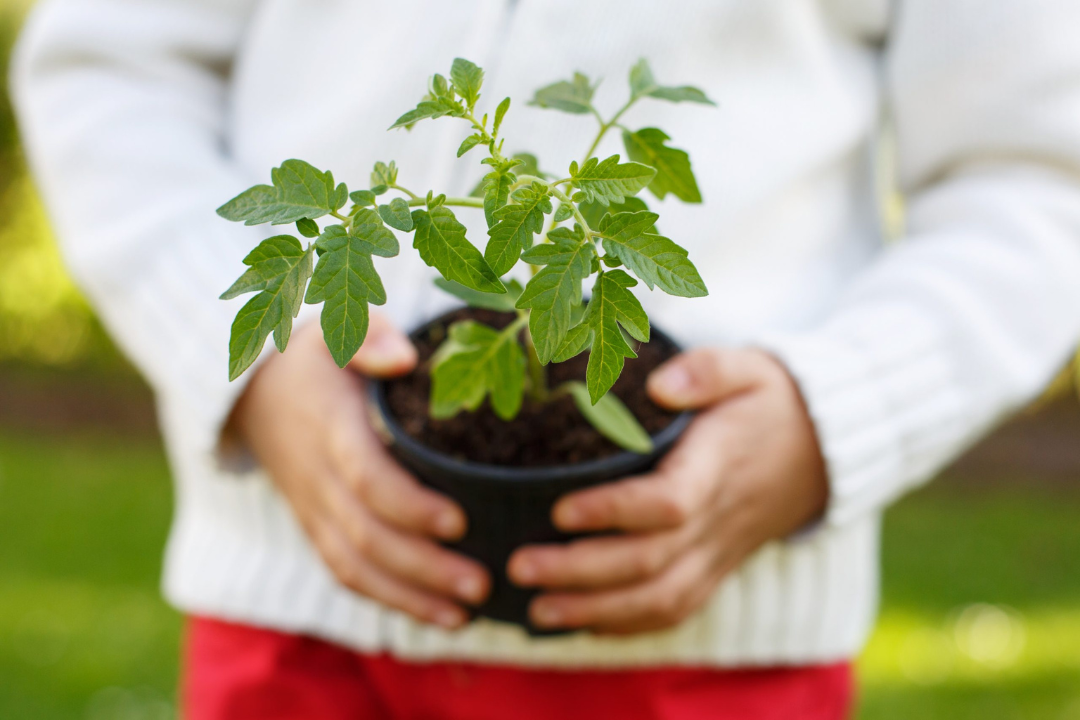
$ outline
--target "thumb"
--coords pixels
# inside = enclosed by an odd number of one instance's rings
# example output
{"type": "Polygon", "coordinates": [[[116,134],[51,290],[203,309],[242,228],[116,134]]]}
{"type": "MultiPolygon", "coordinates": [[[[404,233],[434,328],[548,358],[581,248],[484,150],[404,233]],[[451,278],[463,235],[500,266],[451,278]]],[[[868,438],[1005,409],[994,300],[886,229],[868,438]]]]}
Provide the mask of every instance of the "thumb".
{"type": "Polygon", "coordinates": [[[654,402],[664,407],[675,410],[702,408],[719,402],[731,396],[751,389],[759,380],[757,358],[753,353],[742,350],[720,349],[697,349],[679,355],[665,363],[652,372],[647,381],[647,392],[654,402]]]}
{"type": "Polygon", "coordinates": [[[378,378],[399,376],[410,372],[417,364],[417,351],[406,335],[394,326],[389,319],[379,313],[371,313],[368,332],[362,345],[348,365],[361,374],[378,378]]]}

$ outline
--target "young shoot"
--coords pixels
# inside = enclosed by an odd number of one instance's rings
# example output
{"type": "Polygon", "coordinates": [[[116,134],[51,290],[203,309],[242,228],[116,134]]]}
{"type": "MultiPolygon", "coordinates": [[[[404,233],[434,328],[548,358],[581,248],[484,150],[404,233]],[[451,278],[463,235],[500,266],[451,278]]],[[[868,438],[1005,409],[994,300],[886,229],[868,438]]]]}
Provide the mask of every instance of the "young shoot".
{"type": "Polygon", "coordinates": [[[254,186],[217,209],[222,218],[247,224],[295,225],[298,235],[281,234],[261,242],[243,261],[249,267],[221,298],[257,293],[237,313],[230,340],[230,379],[236,379],[256,360],[270,334],[283,352],[302,303],[322,304],[321,323],[326,343],[337,364],[343,368],[362,345],[368,328],[369,305],[384,305],[387,296],[373,260],[399,254],[398,233],[413,234],[413,248],[442,276],[435,284],[472,306],[516,314],[515,320],[500,330],[469,319],[452,325],[432,364],[431,415],[440,419],[476,409],[487,399],[499,418],[513,420],[527,396],[539,404],[567,394],[596,429],[624,449],[644,453],[653,449],[648,434],[610,390],[622,371],[625,359],[637,357],[631,341],[648,342],[651,323],[633,290],[639,283],[683,298],[703,297],[708,290],[684,249],[657,231],[658,218],[637,195],[647,189],[660,200],[670,194],[689,204],[702,202],[687,152],[668,145],[669,136],[658,128],[629,129],[620,121],[640,99],[713,104],[698,88],[658,85],[645,59],[631,69],[629,100],[607,120],[592,103],[596,85],[582,73],[538,90],[529,105],[595,117],[600,126],[581,162],[572,162],[563,177],[540,172],[537,158],[527,153],[504,155],[500,129],[512,101],[505,97],[490,114],[477,115],[484,70],[458,57],[446,77],[434,74],[423,99],[389,127],[410,129],[424,119],[457,118],[469,131],[456,152],[459,158],[480,147],[489,170],[472,197],[451,197],[428,190],[423,196],[399,184],[396,163],[375,163],[369,188],[349,192],[345,184],[302,160],[290,159],[271,171],[271,185],[254,186]],[[546,367],[589,351],[586,380],[549,388],[546,367]],[[483,210],[489,230],[483,253],[472,243],[451,207],[483,210]],[[616,155],[601,160],[593,154],[611,129],[620,130],[629,162],[616,155]],[[526,285],[505,277],[522,261],[532,267],[526,285]],[[582,286],[591,279],[591,297],[585,301],[582,286]]]}

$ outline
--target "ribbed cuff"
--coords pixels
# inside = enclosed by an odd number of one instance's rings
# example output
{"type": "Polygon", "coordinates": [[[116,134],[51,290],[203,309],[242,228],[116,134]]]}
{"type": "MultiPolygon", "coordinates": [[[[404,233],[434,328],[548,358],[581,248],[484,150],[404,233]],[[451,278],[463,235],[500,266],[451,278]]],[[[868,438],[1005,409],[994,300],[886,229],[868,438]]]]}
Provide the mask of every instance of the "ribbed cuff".
{"type": "Polygon", "coordinates": [[[929,478],[964,446],[962,391],[945,350],[929,328],[911,324],[899,328],[893,323],[879,323],[885,330],[860,328],[856,334],[834,328],[801,334],[768,333],[754,343],[783,362],[799,386],[816,429],[829,476],[830,498],[824,522],[840,526],[884,506],[910,487],[929,478]]]}

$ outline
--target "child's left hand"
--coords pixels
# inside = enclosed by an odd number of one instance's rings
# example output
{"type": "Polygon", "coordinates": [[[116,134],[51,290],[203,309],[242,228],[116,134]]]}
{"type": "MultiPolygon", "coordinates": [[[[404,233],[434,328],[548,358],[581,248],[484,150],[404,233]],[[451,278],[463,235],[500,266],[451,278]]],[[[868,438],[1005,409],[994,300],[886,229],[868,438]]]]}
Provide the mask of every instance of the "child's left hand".
{"type": "Polygon", "coordinates": [[[654,372],[647,386],[653,400],[672,409],[702,408],[678,445],[651,474],[579,491],[562,498],[553,509],[553,520],[560,529],[573,532],[619,530],[624,534],[582,539],[566,545],[532,546],[516,551],[509,563],[509,575],[518,584],[547,590],[531,604],[532,621],[544,628],[588,628],[598,633],[626,634],[661,629],[679,623],[705,604],[721,579],[766,542],[788,536],[823,513],[829,493],[824,463],[812,423],[795,382],[776,358],[757,350],[702,349],[680,355],[654,372]]]}

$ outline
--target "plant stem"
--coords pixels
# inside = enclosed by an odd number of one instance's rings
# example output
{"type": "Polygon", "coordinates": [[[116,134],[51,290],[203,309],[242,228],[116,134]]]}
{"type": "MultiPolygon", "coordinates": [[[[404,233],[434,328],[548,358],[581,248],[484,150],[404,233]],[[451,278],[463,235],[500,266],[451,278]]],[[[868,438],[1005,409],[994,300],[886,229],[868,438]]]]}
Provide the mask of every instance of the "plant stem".
{"type": "Polygon", "coordinates": [[[597,111],[593,108],[593,112],[600,124],[600,129],[592,144],[582,160],[580,165],[583,165],[590,159],[609,129],[617,124],[622,115],[637,101],[638,96],[632,96],[616,113],[610,120],[604,121],[597,111]]]}
{"type": "Polygon", "coordinates": [[[404,193],[409,196],[410,199],[414,200],[421,199],[418,195],[406,188],[396,184],[390,185],[390,187],[404,193]]]}
{"type": "MultiPolygon", "coordinates": [[[[547,402],[550,398],[551,394],[548,389],[546,371],[539,359],[530,332],[526,328],[525,337],[525,347],[528,376],[530,380],[529,396],[536,402],[542,404],[547,402]]],[[[529,312],[522,312],[519,318],[527,320],[529,316],[529,312]]]]}
{"type": "Polygon", "coordinates": [[[587,239],[591,239],[593,234],[587,222],[577,206],[566,194],[552,186],[551,190],[554,197],[570,207],[574,217],[581,226],[585,234],[587,239]]]}
{"type": "MultiPolygon", "coordinates": [[[[481,198],[475,198],[449,197],[444,200],[443,205],[461,207],[484,208],[484,200],[481,198]]],[[[426,205],[426,198],[419,197],[407,200],[407,204],[411,207],[417,207],[426,205]]]]}

